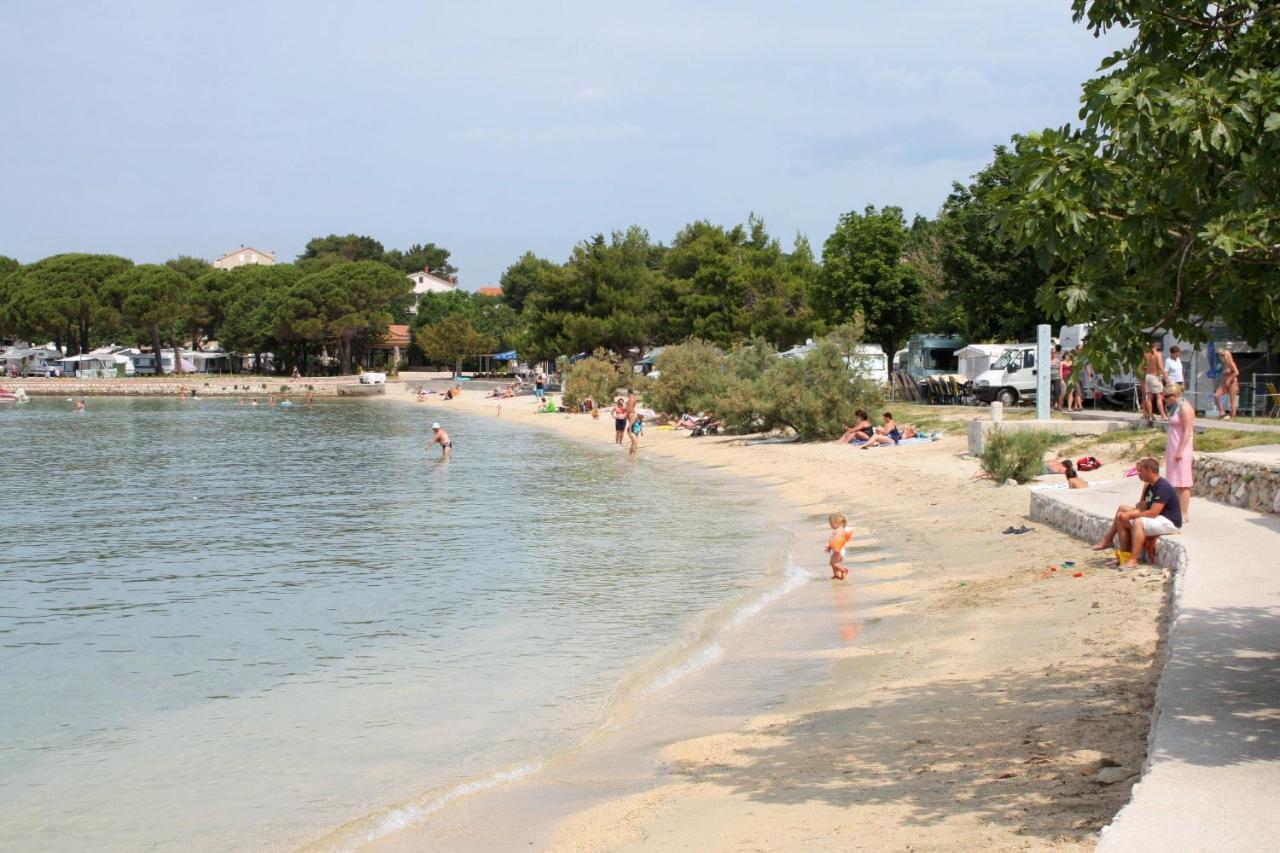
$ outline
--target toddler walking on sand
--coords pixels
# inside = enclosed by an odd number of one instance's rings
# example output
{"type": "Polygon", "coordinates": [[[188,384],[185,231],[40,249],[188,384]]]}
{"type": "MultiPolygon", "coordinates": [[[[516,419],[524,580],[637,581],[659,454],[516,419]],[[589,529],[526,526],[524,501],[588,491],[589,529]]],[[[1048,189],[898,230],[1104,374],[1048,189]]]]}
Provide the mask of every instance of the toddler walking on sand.
{"type": "Polygon", "coordinates": [[[831,578],[842,580],[848,577],[848,569],[843,564],[844,552],[847,545],[854,533],[848,528],[845,516],[840,513],[831,513],[829,517],[829,525],[833,532],[828,542],[825,550],[830,554],[830,565],[833,573],[831,578]]]}

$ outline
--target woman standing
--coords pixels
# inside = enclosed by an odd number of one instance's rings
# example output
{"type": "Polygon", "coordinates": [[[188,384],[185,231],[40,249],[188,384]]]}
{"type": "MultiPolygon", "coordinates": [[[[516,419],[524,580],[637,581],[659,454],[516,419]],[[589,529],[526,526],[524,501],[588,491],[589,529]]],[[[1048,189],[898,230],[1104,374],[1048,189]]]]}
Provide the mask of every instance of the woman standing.
{"type": "Polygon", "coordinates": [[[618,397],[612,410],[612,414],[615,420],[615,444],[621,446],[628,427],[628,418],[627,409],[622,398],[618,397]]]}
{"type": "Polygon", "coordinates": [[[1171,382],[1165,386],[1164,395],[1168,421],[1166,440],[1165,478],[1176,489],[1179,499],[1183,524],[1189,520],[1189,507],[1193,482],[1192,464],[1194,451],[1194,435],[1195,417],[1194,408],[1184,399],[1181,384],[1171,382]]]}
{"type": "Polygon", "coordinates": [[[1229,348],[1225,346],[1218,351],[1222,367],[1222,374],[1219,388],[1215,392],[1215,401],[1218,405],[1220,414],[1223,419],[1235,420],[1237,415],[1236,402],[1239,391],[1239,369],[1234,360],[1234,356],[1229,348]],[[1230,415],[1226,414],[1230,408],[1230,415]]]}

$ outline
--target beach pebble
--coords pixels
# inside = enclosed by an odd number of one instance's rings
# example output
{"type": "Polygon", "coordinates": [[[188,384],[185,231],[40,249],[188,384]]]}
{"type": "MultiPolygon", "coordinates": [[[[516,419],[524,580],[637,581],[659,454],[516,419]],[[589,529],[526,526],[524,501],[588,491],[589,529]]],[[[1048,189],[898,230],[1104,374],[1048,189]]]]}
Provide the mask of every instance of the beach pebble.
{"type": "Polygon", "coordinates": [[[1099,609],[1100,607],[1100,602],[1096,601],[1094,601],[1091,605],[1091,609],[1099,609]]]}

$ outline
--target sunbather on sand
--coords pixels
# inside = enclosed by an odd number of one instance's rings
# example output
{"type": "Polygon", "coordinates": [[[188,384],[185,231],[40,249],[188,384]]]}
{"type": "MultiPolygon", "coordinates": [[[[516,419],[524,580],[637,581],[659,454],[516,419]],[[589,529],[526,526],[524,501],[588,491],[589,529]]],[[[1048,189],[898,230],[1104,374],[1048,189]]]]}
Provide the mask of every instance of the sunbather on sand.
{"type": "Polygon", "coordinates": [[[886,411],[883,415],[883,422],[882,426],[875,428],[874,434],[870,437],[862,449],[883,445],[895,445],[904,437],[902,431],[897,424],[891,413],[886,411]]]}
{"type": "Polygon", "coordinates": [[[848,444],[854,441],[868,441],[875,433],[875,428],[866,412],[860,409],[855,411],[856,421],[853,426],[845,425],[845,433],[835,442],[841,444],[848,444]]]}

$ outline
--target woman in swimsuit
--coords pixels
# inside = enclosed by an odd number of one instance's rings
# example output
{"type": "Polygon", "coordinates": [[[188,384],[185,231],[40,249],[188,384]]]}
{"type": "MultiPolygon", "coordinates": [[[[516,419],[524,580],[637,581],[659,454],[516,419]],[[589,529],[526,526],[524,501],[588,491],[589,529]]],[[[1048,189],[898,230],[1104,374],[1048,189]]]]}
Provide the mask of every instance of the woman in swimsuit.
{"type": "Polygon", "coordinates": [[[856,421],[854,426],[850,427],[846,425],[846,432],[835,442],[841,444],[848,444],[854,441],[868,441],[875,433],[875,427],[870,421],[868,413],[860,409],[855,411],[856,421]]]}
{"type": "Polygon", "coordinates": [[[1219,409],[1225,419],[1235,419],[1237,415],[1236,400],[1239,390],[1239,370],[1230,349],[1224,347],[1220,352],[1220,357],[1223,370],[1221,382],[1215,393],[1215,399],[1219,404],[1219,409]],[[1230,415],[1226,415],[1229,405],[1230,415]]]}
{"type": "Polygon", "coordinates": [[[903,434],[890,412],[883,412],[883,426],[877,429],[861,449],[883,445],[895,445],[902,439],[903,434]]]}

